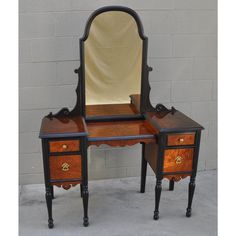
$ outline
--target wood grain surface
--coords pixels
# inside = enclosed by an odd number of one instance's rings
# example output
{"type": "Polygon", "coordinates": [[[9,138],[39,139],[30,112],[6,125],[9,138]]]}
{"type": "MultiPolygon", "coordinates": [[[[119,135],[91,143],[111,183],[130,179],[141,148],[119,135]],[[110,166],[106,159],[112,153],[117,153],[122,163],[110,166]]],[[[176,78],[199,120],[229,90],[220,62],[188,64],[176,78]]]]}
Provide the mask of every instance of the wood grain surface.
{"type": "Polygon", "coordinates": [[[51,156],[49,157],[50,169],[50,179],[53,180],[62,180],[77,179],[81,179],[82,175],[81,169],[81,156],[79,155],[68,155],[66,156],[51,156]],[[63,165],[66,163],[68,165],[68,169],[67,171],[63,171],[63,165]]]}
{"type": "Polygon", "coordinates": [[[50,152],[64,152],[75,151],[79,151],[80,143],[80,141],[78,140],[63,140],[61,141],[51,141],[49,142],[49,146],[50,152]]]}

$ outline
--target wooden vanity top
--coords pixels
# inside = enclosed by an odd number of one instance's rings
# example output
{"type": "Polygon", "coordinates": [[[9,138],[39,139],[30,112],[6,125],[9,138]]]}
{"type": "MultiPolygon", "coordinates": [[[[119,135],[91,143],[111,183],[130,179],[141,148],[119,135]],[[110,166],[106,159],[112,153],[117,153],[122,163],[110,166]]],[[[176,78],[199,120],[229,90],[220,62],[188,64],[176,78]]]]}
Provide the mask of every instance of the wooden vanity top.
{"type": "Polygon", "coordinates": [[[50,118],[44,117],[42,121],[39,137],[42,138],[72,137],[85,136],[88,134],[86,127],[86,125],[83,117],[79,116],[73,116],[75,117],[70,117],[50,118]]]}
{"type": "Polygon", "coordinates": [[[202,126],[188,117],[181,112],[177,110],[173,111],[175,112],[167,111],[153,112],[149,112],[145,114],[146,119],[161,132],[185,132],[204,129],[202,126]]]}
{"type": "Polygon", "coordinates": [[[155,139],[156,130],[148,121],[144,120],[115,121],[110,122],[92,121],[86,121],[80,116],[76,116],[72,117],[50,118],[43,118],[39,137],[42,138],[50,138],[71,137],[88,136],[89,141],[111,140],[128,139],[126,140],[141,138],[151,138],[155,139]]]}
{"type": "MultiPolygon", "coordinates": [[[[108,140],[117,140],[123,138],[127,139],[142,138],[152,138],[160,132],[186,132],[203,129],[203,127],[179,111],[175,110],[173,112],[168,110],[169,111],[151,112],[144,113],[145,119],[126,120],[114,121],[95,121],[89,120],[85,121],[83,117],[77,116],[54,118],[43,117],[39,138],[77,137],[82,136],[88,136],[89,141],[108,140]]],[[[137,114],[133,104],[112,104],[110,105],[102,105],[103,109],[99,109],[100,105],[95,105],[87,106],[87,112],[91,115],[100,115],[104,116],[109,115],[109,111],[113,114],[118,110],[117,114],[125,114],[129,112],[134,115],[137,114]]]]}

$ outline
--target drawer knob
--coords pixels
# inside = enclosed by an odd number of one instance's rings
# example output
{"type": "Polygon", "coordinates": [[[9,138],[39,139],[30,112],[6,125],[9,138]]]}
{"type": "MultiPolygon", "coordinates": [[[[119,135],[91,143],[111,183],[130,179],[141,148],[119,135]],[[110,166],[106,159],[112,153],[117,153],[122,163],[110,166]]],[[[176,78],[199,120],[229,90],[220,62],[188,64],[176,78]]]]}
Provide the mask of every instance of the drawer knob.
{"type": "Polygon", "coordinates": [[[62,167],[62,171],[66,171],[64,172],[69,171],[70,164],[69,166],[69,164],[65,162],[66,163],[63,163],[61,167],[62,167]]]}
{"type": "Polygon", "coordinates": [[[184,142],[184,138],[179,138],[179,142],[184,142]]]}
{"type": "Polygon", "coordinates": [[[63,149],[67,149],[69,147],[65,144],[63,144],[62,147],[63,149]]]}
{"type": "Polygon", "coordinates": [[[181,164],[182,163],[182,159],[183,159],[181,156],[177,156],[175,160],[176,162],[176,164],[181,164]]]}

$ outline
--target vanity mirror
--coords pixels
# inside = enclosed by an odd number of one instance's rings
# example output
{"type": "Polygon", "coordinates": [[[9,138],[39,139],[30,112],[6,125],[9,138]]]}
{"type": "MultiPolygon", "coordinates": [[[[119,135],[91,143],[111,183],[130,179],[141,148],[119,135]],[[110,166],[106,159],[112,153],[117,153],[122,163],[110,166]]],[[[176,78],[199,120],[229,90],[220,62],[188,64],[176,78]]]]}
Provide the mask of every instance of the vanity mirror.
{"type": "Polygon", "coordinates": [[[85,80],[86,101],[86,105],[124,104],[130,103],[130,95],[141,93],[141,77],[142,55],[142,41],[139,36],[136,22],[132,16],[124,12],[110,11],[96,16],[91,24],[88,36],[84,43],[85,80]]]}
{"type": "Polygon", "coordinates": [[[103,8],[96,11],[91,15],[87,22],[84,35],[80,40],[80,68],[76,71],[79,75],[79,80],[81,80],[81,86],[79,90],[80,97],[74,110],[76,111],[80,110],[87,120],[96,120],[138,118],[142,117],[141,113],[150,107],[149,97],[148,72],[151,68],[147,66],[147,39],[144,35],[141,22],[137,14],[129,9],[125,8],[114,7],[113,9],[107,8],[103,8]]]}
{"type": "Polygon", "coordinates": [[[117,108],[113,110],[114,104],[119,105],[118,107],[123,110],[123,116],[132,115],[135,113],[134,109],[130,108],[130,95],[140,95],[141,91],[142,56],[142,48],[143,42],[139,35],[137,23],[131,15],[125,12],[119,11],[107,11],[96,16],[91,23],[86,40],[84,42],[84,65],[85,87],[86,97],[85,95],[86,113],[87,117],[92,116],[121,116],[120,112],[117,113],[117,108]],[[103,110],[103,114],[94,111],[103,110]]]}

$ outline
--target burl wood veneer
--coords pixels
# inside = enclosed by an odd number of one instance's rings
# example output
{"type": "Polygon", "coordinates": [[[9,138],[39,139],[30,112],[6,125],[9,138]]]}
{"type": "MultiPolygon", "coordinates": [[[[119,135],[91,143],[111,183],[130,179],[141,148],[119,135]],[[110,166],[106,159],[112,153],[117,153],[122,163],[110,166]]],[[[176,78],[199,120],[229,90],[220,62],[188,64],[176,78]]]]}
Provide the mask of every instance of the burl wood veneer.
{"type": "Polygon", "coordinates": [[[49,157],[50,167],[50,179],[53,180],[64,180],[77,179],[81,179],[82,175],[81,168],[81,156],[79,155],[67,155],[65,156],[51,156],[49,157]]]}
{"type": "Polygon", "coordinates": [[[124,121],[102,122],[91,122],[87,123],[87,127],[89,135],[88,140],[90,145],[94,145],[107,144],[113,146],[118,146],[133,145],[137,143],[143,142],[148,143],[152,142],[156,142],[156,138],[155,136],[156,130],[151,124],[144,120],[135,120],[131,121],[124,121]]]}
{"type": "Polygon", "coordinates": [[[192,167],[193,155],[194,149],[192,148],[189,148],[185,149],[175,149],[165,150],[164,153],[164,161],[163,172],[175,172],[192,171],[192,167]]]}
{"type": "MultiPolygon", "coordinates": [[[[178,149],[167,149],[164,151],[164,155],[163,168],[164,178],[166,178],[170,179],[170,175],[168,175],[168,173],[179,172],[182,176],[181,172],[191,172],[192,170],[194,148],[186,148],[182,149],[180,148],[178,149]]],[[[157,172],[157,165],[158,147],[159,146],[154,143],[149,143],[151,144],[146,144],[145,153],[145,157],[147,161],[155,173],[157,172]]],[[[176,174],[171,176],[171,180],[173,177],[175,180],[179,180],[178,174],[176,174]]],[[[185,175],[183,175],[182,178],[191,175],[189,174],[185,175]]]]}

